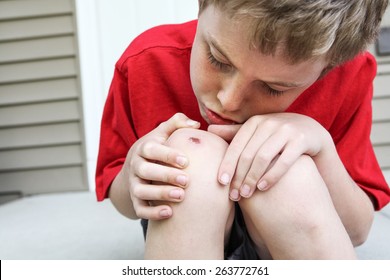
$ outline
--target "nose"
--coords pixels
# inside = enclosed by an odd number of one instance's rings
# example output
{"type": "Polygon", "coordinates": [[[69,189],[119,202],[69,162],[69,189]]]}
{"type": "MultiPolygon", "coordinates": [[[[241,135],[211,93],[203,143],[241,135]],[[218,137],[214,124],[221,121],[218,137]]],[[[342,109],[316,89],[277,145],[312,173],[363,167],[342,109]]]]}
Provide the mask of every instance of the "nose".
{"type": "Polygon", "coordinates": [[[243,82],[236,78],[237,79],[231,79],[225,82],[222,87],[219,91],[217,95],[217,97],[221,104],[223,109],[231,112],[239,110],[242,107],[246,97],[245,96],[245,87],[243,82]]]}

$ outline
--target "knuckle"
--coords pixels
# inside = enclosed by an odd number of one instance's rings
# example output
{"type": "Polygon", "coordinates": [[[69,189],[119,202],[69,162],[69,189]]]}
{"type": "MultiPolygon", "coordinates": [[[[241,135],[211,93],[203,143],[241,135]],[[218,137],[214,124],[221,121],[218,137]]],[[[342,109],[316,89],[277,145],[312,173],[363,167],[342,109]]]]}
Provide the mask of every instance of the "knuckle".
{"type": "Polygon", "coordinates": [[[185,117],[185,115],[184,114],[179,112],[180,113],[175,113],[172,118],[173,121],[176,122],[177,122],[184,119],[185,117]]]}
{"type": "Polygon", "coordinates": [[[143,195],[143,191],[141,187],[136,186],[136,187],[133,188],[132,192],[134,197],[139,199],[142,198],[143,195]]]}
{"type": "Polygon", "coordinates": [[[289,160],[282,157],[279,157],[278,161],[277,159],[278,167],[284,174],[287,170],[288,170],[291,165],[290,161],[289,160]]]}
{"type": "Polygon", "coordinates": [[[279,175],[275,174],[272,170],[268,172],[263,178],[269,185],[274,185],[277,181],[278,183],[279,177],[279,175]]]}
{"type": "Polygon", "coordinates": [[[256,156],[256,163],[260,165],[260,166],[267,165],[271,162],[272,158],[272,155],[265,152],[261,152],[263,153],[258,153],[256,156]]]}
{"type": "Polygon", "coordinates": [[[169,149],[170,150],[167,150],[165,157],[166,164],[167,163],[174,164],[175,162],[176,157],[176,153],[169,149]]]}
{"type": "Polygon", "coordinates": [[[180,112],[179,112],[175,114],[178,118],[183,119],[181,118],[186,118],[185,114],[180,112]]]}
{"type": "Polygon", "coordinates": [[[295,139],[292,141],[300,143],[305,137],[305,134],[292,123],[283,123],[281,126],[281,130],[283,134],[289,136],[289,137],[295,139]]]}
{"type": "Polygon", "coordinates": [[[137,217],[141,218],[145,218],[144,213],[144,211],[138,207],[135,208],[135,213],[137,217]]]}
{"type": "Polygon", "coordinates": [[[140,177],[144,179],[146,178],[148,169],[148,164],[145,162],[141,162],[139,163],[135,166],[136,174],[140,177]]]}
{"type": "Polygon", "coordinates": [[[230,185],[231,190],[232,189],[237,189],[237,190],[241,187],[242,183],[242,180],[239,180],[238,178],[234,178],[230,185]]]}
{"type": "Polygon", "coordinates": [[[247,178],[246,176],[245,181],[247,184],[248,185],[252,187],[253,186],[255,186],[260,177],[258,173],[253,171],[251,171],[247,174],[247,178]]]}
{"type": "Polygon", "coordinates": [[[286,122],[281,125],[281,129],[287,132],[291,132],[295,131],[295,128],[293,124],[286,122]]]}
{"type": "Polygon", "coordinates": [[[168,202],[173,200],[173,199],[170,195],[171,191],[176,189],[171,187],[169,188],[165,188],[161,189],[159,194],[160,198],[160,200],[168,202]]]}
{"type": "Polygon", "coordinates": [[[246,152],[244,151],[240,156],[240,160],[242,163],[246,163],[251,162],[253,161],[253,157],[254,157],[252,153],[246,152]]]}
{"type": "Polygon", "coordinates": [[[247,121],[246,123],[250,124],[248,125],[252,125],[255,124],[256,126],[261,119],[261,117],[257,115],[254,116],[250,117],[247,121]]]}
{"type": "Polygon", "coordinates": [[[143,155],[147,158],[151,157],[154,153],[155,147],[156,146],[155,143],[149,141],[145,141],[141,146],[140,150],[141,150],[142,155],[143,155]]]}
{"type": "Polygon", "coordinates": [[[177,184],[176,180],[177,176],[175,173],[171,172],[167,172],[165,175],[165,182],[170,184],[175,185],[177,184]]]}

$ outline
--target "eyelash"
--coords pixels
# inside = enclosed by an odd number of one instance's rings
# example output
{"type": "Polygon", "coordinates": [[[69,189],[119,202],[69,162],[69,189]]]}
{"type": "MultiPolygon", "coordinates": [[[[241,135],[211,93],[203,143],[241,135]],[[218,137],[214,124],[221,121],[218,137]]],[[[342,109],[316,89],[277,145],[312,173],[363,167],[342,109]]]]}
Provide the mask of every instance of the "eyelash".
{"type": "MultiPolygon", "coordinates": [[[[217,68],[221,71],[227,71],[230,69],[230,65],[223,63],[219,61],[213,56],[211,52],[208,52],[208,59],[210,64],[217,68]]],[[[274,89],[270,87],[266,84],[264,84],[264,87],[267,92],[269,95],[277,97],[283,94],[285,92],[283,91],[279,91],[274,89]]]]}
{"type": "Polygon", "coordinates": [[[211,65],[215,66],[217,68],[222,71],[226,71],[230,69],[230,65],[223,63],[219,61],[213,56],[211,52],[209,52],[208,55],[208,59],[211,65]]]}
{"type": "Polygon", "coordinates": [[[264,83],[264,87],[267,91],[267,92],[269,95],[277,97],[283,94],[285,92],[283,91],[279,91],[272,88],[265,84],[264,83]]]}

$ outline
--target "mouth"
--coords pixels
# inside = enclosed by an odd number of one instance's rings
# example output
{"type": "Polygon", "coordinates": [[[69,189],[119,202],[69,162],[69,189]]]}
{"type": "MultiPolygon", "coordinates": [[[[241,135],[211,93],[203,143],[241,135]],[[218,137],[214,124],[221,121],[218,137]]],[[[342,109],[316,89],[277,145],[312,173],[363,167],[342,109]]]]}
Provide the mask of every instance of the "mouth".
{"type": "Polygon", "coordinates": [[[233,125],[238,123],[234,121],[229,119],[224,118],[216,113],[212,111],[207,108],[204,108],[204,111],[209,123],[209,124],[226,125],[233,125]]]}

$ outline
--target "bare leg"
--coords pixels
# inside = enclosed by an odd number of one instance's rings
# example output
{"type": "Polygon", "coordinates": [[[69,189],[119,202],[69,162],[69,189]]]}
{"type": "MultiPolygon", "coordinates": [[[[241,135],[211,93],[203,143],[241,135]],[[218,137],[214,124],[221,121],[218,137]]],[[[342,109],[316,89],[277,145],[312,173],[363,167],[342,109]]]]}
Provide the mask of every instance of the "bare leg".
{"type": "Polygon", "coordinates": [[[217,180],[217,172],[221,161],[227,147],[227,143],[216,135],[204,131],[192,129],[181,129],[172,134],[167,144],[183,151],[188,156],[190,163],[186,170],[189,175],[190,181],[189,185],[185,191],[185,199],[179,203],[172,203],[173,216],[167,220],[157,221],[149,221],[146,243],[145,254],[145,259],[224,259],[224,242],[230,231],[234,215],[233,205],[228,196],[229,188],[219,184],[217,180]]]}
{"type": "Polygon", "coordinates": [[[250,199],[243,199],[239,202],[250,234],[257,247],[260,256],[278,259],[352,259],[356,258],[354,249],[347,233],[333,205],[327,189],[312,159],[307,156],[302,156],[281,180],[269,190],[264,192],[256,191],[250,199]]]}

